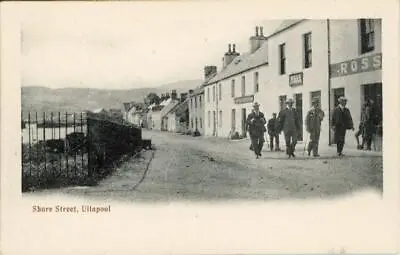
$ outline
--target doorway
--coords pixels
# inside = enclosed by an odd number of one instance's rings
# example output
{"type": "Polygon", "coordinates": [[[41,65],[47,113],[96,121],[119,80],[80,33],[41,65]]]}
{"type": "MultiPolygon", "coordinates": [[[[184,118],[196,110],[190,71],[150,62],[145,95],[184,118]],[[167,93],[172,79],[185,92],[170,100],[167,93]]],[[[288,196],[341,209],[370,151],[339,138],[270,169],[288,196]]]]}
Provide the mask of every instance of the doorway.
{"type": "Polygon", "coordinates": [[[298,134],[298,141],[303,141],[303,106],[302,93],[298,93],[296,94],[295,95],[295,107],[299,118],[300,126],[300,131],[298,134]]]}
{"type": "Polygon", "coordinates": [[[247,120],[246,112],[246,108],[242,108],[242,135],[243,137],[247,137],[246,132],[247,134],[246,125],[246,118],[247,120]]]}
{"type": "Polygon", "coordinates": [[[235,132],[236,120],[236,109],[232,109],[232,113],[230,114],[232,114],[231,121],[231,128],[233,132],[235,132]]]}

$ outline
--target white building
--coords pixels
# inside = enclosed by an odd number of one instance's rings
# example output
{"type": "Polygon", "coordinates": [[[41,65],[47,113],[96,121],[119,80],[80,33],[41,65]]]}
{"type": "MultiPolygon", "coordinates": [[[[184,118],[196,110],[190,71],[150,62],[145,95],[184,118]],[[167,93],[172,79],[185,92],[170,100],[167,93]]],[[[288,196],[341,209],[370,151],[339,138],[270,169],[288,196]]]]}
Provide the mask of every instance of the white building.
{"type": "Polygon", "coordinates": [[[205,135],[212,136],[228,137],[233,132],[238,132],[241,136],[246,136],[245,123],[247,116],[251,111],[255,96],[267,88],[265,84],[267,77],[268,54],[267,49],[266,40],[261,27],[259,34],[257,26],[255,36],[250,37],[250,47],[249,51],[241,55],[237,53],[234,44],[232,50],[230,44],[223,60],[223,67],[221,71],[205,85],[205,116],[206,120],[205,131],[205,135]]]}
{"type": "Polygon", "coordinates": [[[217,74],[217,66],[205,66],[204,71],[204,83],[199,86],[193,90],[189,90],[189,99],[188,103],[189,111],[189,129],[193,134],[196,130],[202,135],[204,135],[205,122],[204,117],[205,110],[204,106],[205,104],[204,89],[204,85],[217,74]]]}
{"type": "MultiPolygon", "coordinates": [[[[366,98],[375,100],[378,104],[382,106],[381,47],[381,20],[357,20],[287,20],[271,35],[263,36],[261,32],[250,38],[250,52],[240,55],[230,49],[225,55],[223,69],[205,85],[205,113],[206,117],[205,134],[227,137],[232,130],[244,135],[244,121],[251,110],[253,101],[258,101],[261,105],[261,109],[268,119],[274,112],[278,113],[285,105],[286,99],[292,98],[301,118],[303,128],[298,138],[301,142],[309,139],[304,124],[305,117],[311,106],[311,98],[319,98],[326,117],[322,124],[320,144],[330,144],[330,116],[339,96],[344,95],[349,99],[348,106],[353,116],[354,124],[357,129],[360,118],[361,107],[366,98]]],[[[347,146],[355,146],[354,133],[348,131],[347,146]]]]}
{"type": "MultiPolygon", "coordinates": [[[[351,111],[356,130],[359,124],[362,106],[368,99],[373,99],[382,115],[382,38],[382,24],[380,19],[368,19],[366,20],[330,20],[329,25],[331,44],[330,42],[331,54],[330,62],[331,64],[331,77],[330,81],[331,95],[331,109],[337,104],[337,98],[342,95],[348,98],[348,106],[351,111]]],[[[349,141],[354,141],[353,132],[348,132],[346,139],[349,141]]],[[[378,144],[381,137],[377,136],[378,140],[378,144]]],[[[381,150],[381,148],[376,149],[381,150]]]]}

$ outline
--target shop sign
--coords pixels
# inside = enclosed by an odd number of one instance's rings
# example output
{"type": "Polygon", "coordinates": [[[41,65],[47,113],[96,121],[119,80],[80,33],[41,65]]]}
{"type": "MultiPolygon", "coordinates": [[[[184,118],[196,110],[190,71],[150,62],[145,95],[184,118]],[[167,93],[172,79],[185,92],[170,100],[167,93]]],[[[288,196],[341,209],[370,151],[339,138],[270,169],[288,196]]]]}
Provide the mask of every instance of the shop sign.
{"type": "Polygon", "coordinates": [[[337,77],[355,74],[358,73],[367,72],[381,69],[382,67],[382,53],[372,55],[368,56],[350,60],[330,65],[330,71],[331,77],[337,77]]]}
{"type": "Polygon", "coordinates": [[[234,101],[235,104],[239,104],[252,103],[254,100],[254,95],[249,95],[251,96],[244,96],[235,98],[234,101]]]}
{"type": "Polygon", "coordinates": [[[303,74],[301,71],[300,73],[296,73],[289,75],[289,86],[291,86],[302,85],[303,83],[303,74]]]}

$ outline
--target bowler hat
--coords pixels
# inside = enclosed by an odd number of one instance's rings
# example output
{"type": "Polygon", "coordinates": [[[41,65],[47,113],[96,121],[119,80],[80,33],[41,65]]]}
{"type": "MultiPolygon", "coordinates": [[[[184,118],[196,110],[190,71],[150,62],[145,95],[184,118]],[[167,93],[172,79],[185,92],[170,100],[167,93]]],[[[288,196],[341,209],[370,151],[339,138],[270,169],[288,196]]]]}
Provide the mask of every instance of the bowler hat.
{"type": "Polygon", "coordinates": [[[293,104],[294,103],[293,99],[288,99],[287,101],[286,99],[286,104],[293,104]]]}
{"type": "Polygon", "coordinates": [[[252,105],[254,106],[252,107],[259,106],[261,105],[257,102],[256,102],[252,105]]]}
{"type": "Polygon", "coordinates": [[[339,97],[338,101],[340,102],[343,101],[347,101],[347,98],[343,96],[339,97]]]}

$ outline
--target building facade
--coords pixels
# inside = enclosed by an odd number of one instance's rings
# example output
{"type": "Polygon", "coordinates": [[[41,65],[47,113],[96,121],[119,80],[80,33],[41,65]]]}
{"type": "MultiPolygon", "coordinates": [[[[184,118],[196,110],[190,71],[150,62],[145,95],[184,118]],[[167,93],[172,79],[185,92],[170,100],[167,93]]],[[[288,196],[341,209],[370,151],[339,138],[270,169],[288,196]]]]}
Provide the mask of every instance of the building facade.
{"type": "Polygon", "coordinates": [[[204,71],[204,83],[199,86],[193,90],[189,90],[189,98],[188,102],[189,116],[189,130],[193,133],[197,131],[200,135],[204,135],[205,127],[205,104],[204,89],[204,85],[217,74],[217,66],[205,66],[204,71]]]}
{"type": "MultiPolygon", "coordinates": [[[[330,81],[330,85],[331,91],[330,95],[331,103],[331,109],[337,105],[337,97],[344,96],[348,98],[348,106],[352,115],[355,127],[357,130],[361,116],[361,110],[364,103],[371,99],[373,100],[381,117],[382,115],[382,98],[383,100],[382,81],[382,23],[380,19],[364,19],[360,20],[331,20],[329,25],[331,42],[330,45],[331,50],[330,81]]],[[[347,137],[347,141],[354,140],[354,133],[348,132],[347,137]]],[[[377,134],[375,141],[380,145],[381,135],[377,134]]],[[[375,149],[382,150],[379,146],[375,149]]],[[[331,140],[333,136],[331,133],[331,140]]]]}
{"type": "Polygon", "coordinates": [[[205,92],[205,120],[206,118],[205,133],[208,136],[213,136],[228,137],[236,132],[244,138],[246,135],[246,127],[245,123],[248,115],[251,111],[254,100],[257,94],[261,93],[265,86],[267,76],[268,56],[266,38],[263,34],[262,28],[256,27],[256,34],[250,37],[250,49],[243,54],[236,53],[235,44],[232,51],[230,44],[223,60],[223,68],[216,76],[206,83],[204,88],[205,92]]]}
{"type": "MultiPolygon", "coordinates": [[[[272,34],[265,36],[257,31],[255,36],[250,37],[250,51],[241,55],[237,54],[229,59],[231,48],[225,55],[222,70],[204,86],[205,104],[204,110],[205,118],[205,134],[209,136],[216,136],[227,137],[232,131],[244,136],[246,132],[245,127],[245,121],[252,108],[252,104],[255,100],[261,104],[260,108],[267,118],[271,117],[273,113],[277,113],[285,107],[285,101],[290,98],[294,100],[302,125],[301,131],[298,136],[299,141],[308,141],[308,135],[304,123],[306,115],[311,106],[311,101],[315,98],[319,99],[322,109],[325,113],[325,118],[322,123],[320,143],[327,145],[334,141],[330,126],[331,112],[337,104],[337,99],[344,94],[348,99],[348,107],[353,115],[353,119],[356,129],[358,126],[362,105],[368,99],[374,100],[379,108],[382,109],[381,42],[381,20],[354,20],[292,20],[286,21],[272,34]]],[[[356,145],[353,132],[348,132],[347,142],[348,146],[356,145]]]]}

